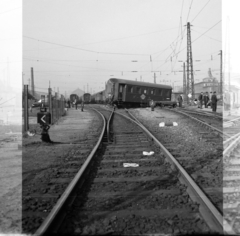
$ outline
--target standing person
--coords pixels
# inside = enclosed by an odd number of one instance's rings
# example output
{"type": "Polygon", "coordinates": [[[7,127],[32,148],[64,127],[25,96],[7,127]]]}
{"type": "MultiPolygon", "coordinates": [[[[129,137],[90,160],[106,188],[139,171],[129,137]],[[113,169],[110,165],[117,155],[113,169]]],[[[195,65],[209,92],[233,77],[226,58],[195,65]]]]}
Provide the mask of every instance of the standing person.
{"type": "Polygon", "coordinates": [[[209,102],[211,109],[212,107],[212,94],[213,96],[212,92],[210,92],[209,102]]]}
{"type": "Polygon", "coordinates": [[[84,105],[84,101],[82,101],[81,106],[81,110],[83,113],[84,105]]]}
{"type": "Polygon", "coordinates": [[[70,108],[70,100],[68,100],[67,104],[68,102],[68,108],[70,108]]]}
{"type": "Polygon", "coordinates": [[[77,110],[77,100],[75,98],[74,102],[76,110],[77,110]]]}
{"type": "Polygon", "coordinates": [[[217,103],[218,99],[217,98],[215,90],[211,98],[212,104],[212,111],[215,112],[216,112],[217,107],[217,103]]]}
{"type": "Polygon", "coordinates": [[[182,106],[183,99],[181,93],[178,97],[179,107],[183,107],[182,106]]]}
{"type": "Polygon", "coordinates": [[[201,95],[200,93],[198,100],[199,98],[200,105],[200,109],[202,109],[203,96],[203,92],[201,92],[201,95]]]}
{"type": "Polygon", "coordinates": [[[206,109],[208,107],[207,103],[208,104],[209,99],[208,92],[206,92],[204,98],[204,104],[206,109]]]}

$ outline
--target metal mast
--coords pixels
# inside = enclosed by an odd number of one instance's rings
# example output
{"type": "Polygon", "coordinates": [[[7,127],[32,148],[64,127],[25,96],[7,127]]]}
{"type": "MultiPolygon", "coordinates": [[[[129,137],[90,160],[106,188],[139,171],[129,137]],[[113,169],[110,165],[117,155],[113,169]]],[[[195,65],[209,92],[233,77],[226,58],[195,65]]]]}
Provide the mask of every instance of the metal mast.
{"type": "Polygon", "coordinates": [[[223,76],[222,69],[223,71],[222,66],[222,50],[220,50],[220,94],[222,98],[223,94],[223,76]]]}
{"type": "Polygon", "coordinates": [[[188,93],[187,95],[186,81],[185,66],[185,61],[183,64],[183,93],[185,98],[187,98],[187,97],[188,93]]]}
{"type": "MultiPolygon", "coordinates": [[[[190,99],[191,100],[195,98],[194,82],[193,69],[193,65],[192,52],[191,39],[190,22],[188,22],[187,25],[187,92],[188,96],[190,94],[192,99],[190,99]]],[[[189,101],[189,97],[188,98],[188,103],[189,101]]]]}
{"type": "Polygon", "coordinates": [[[31,85],[32,89],[32,96],[34,97],[35,96],[34,85],[34,75],[33,68],[31,68],[31,83],[32,87],[31,85]]]}

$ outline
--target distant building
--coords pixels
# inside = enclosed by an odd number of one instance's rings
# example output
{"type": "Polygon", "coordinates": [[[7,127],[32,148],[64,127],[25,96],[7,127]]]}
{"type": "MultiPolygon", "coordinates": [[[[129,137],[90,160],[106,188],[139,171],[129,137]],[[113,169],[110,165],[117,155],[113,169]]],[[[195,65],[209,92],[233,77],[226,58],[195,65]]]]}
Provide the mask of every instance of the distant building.
{"type": "Polygon", "coordinates": [[[195,98],[199,98],[198,97],[201,92],[206,93],[204,92],[208,92],[208,93],[216,91],[216,92],[219,96],[220,90],[220,84],[216,78],[212,76],[211,69],[209,68],[208,74],[209,76],[203,79],[202,82],[196,83],[194,84],[195,94],[195,98]]]}

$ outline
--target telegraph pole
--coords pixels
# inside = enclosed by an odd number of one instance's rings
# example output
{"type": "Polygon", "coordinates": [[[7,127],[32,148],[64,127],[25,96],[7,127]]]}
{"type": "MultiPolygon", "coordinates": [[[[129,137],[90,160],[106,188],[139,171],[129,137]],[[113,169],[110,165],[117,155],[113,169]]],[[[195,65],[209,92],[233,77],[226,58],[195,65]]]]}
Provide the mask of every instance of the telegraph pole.
{"type": "Polygon", "coordinates": [[[220,92],[221,98],[223,95],[223,84],[222,69],[222,50],[220,50],[220,92]]]}
{"type": "Polygon", "coordinates": [[[194,82],[193,69],[193,65],[192,52],[191,37],[190,22],[188,22],[187,25],[187,93],[191,95],[191,99],[190,100],[188,96],[188,102],[193,101],[191,100],[195,98],[194,82]]]}
{"type": "Polygon", "coordinates": [[[35,97],[34,84],[34,74],[32,66],[31,68],[31,82],[32,92],[32,96],[35,97]]]}
{"type": "Polygon", "coordinates": [[[187,94],[188,96],[188,94],[186,86],[186,81],[185,66],[185,61],[183,64],[183,93],[185,98],[188,98],[187,94]]]}
{"type": "Polygon", "coordinates": [[[156,85],[156,74],[154,72],[154,82],[156,85]]]}

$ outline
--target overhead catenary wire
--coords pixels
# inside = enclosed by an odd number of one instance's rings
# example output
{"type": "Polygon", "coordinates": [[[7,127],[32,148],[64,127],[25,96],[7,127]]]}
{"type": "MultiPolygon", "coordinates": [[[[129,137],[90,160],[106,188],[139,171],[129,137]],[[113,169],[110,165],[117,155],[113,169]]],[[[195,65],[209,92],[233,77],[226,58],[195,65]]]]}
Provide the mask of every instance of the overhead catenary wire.
{"type": "Polygon", "coordinates": [[[209,0],[198,13],[191,21],[191,24],[203,10],[208,4],[211,0],[209,0]]]}

